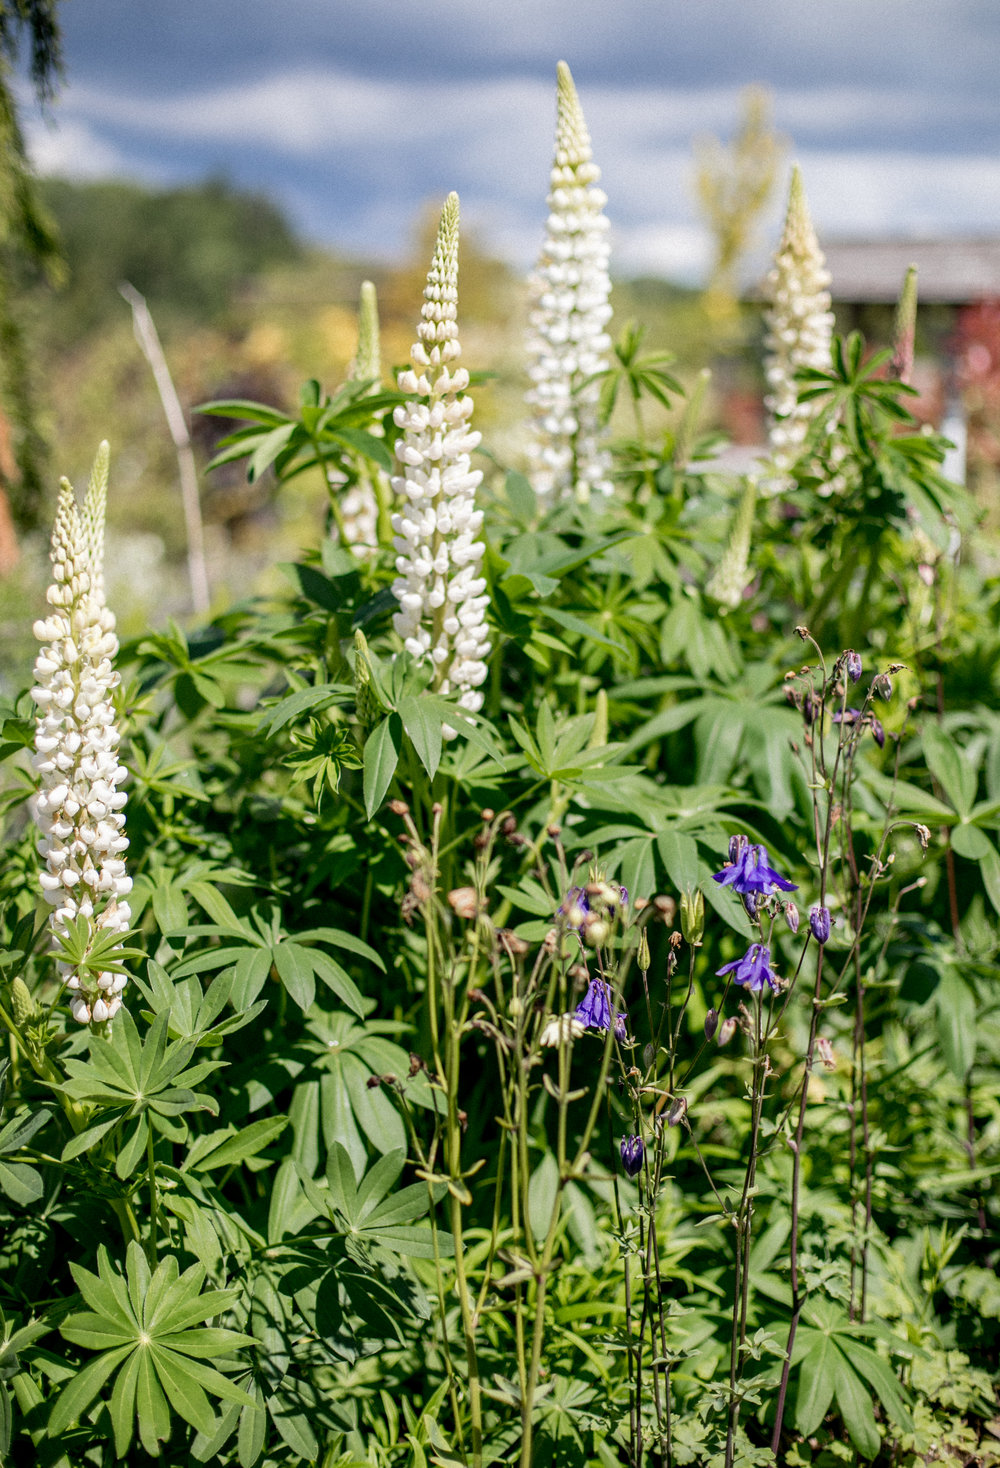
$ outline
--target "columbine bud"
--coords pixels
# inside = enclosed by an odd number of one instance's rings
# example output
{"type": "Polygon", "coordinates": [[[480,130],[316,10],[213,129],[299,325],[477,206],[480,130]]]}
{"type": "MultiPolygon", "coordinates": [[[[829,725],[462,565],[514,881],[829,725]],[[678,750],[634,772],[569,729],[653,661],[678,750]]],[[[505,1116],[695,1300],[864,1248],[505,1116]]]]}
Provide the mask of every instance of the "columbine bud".
{"type": "Polygon", "coordinates": [[[922,851],[926,853],[931,838],[931,834],[930,830],[927,826],[920,823],[914,823],[914,828],[921,846],[922,851]]]}
{"type": "Polygon", "coordinates": [[[726,1046],[732,1038],[737,1028],[737,1020],[733,1017],[728,1017],[722,1023],[718,1031],[717,1038],[717,1043],[720,1048],[726,1046]]]}
{"type": "Polygon", "coordinates": [[[715,1034],[719,1023],[719,1015],[717,1009],[711,1008],[708,1012],[704,1024],[704,1032],[707,1040],[711,1040],[715,1034]]]}
{"type": "Polygon", "coordinates": [[[610,934],[610,925],[599,918],[586,923],[584,937],[588,946],[595,948],[602,946],[607,940],[610,934]]]}
{"type": "Polygon", "coordinates": [[[799,927],[799,912],[795,903],[789,900],[784,905],[784,913],[786,921],[790,930],[793,934],[797,934],[799,927]]]}
{"type": "Polygon", "coordinates": [[[869,716],[872,735],[876,743],[880,749],[884,748],[885,742],[885,731],[881,721],[873,716],[869,716]]]}
{"type": "Polygon", "coordinates": [[[684,939],[692,946],[700,946],[703,940],[705,923],[705,911],[704,896],[699,888],[693,892],[689,890],[682,894],[680,903],[681,919],[681,928],[684,939]]]}
{"type": "Polygon", "coordinates": [[[836,1068],[836,1060],[830,1040],[823,1036],[817,1036],[816,1041],[816,1048],[822,1063],[826,1069],[832,1070],[836,1068]]]}
{"type": "Polygon", "coordinates": [[[687,1112],[688,1106],[686,1097],[680,1097],[673,1104],[668,1115],[667,1121],[668,1127],[674,1127],[681,1123],[687,1112]]]}
{"type": "Polygon", "coordinates": [[[480,910],[479,898],[474,887],[463,887],[450,891],[447,895],[448,902],[458,917],[470,920],[476,917],[480,910]]]}
{"type": "Polygon", "coordinates": [[[635,1177],[642,1168],[644,1155],[644,1145],[640,1136],[633,1134],[622,1139],[620,1146],[620,1154],[624,1170],[630,1178],[635,1177]]]}
{"type": "Polygon", "coordinates": [[[640,933],[637,955],[637,964],[641,972],[647,974],[650,967],[651,960],[648,936],[645,926],[640,933]]]}
{"type": "Polygon", "coordinates": [[[863,670],[862,660],[859,654],[853,649],[848,649],[846,656],[846,670],[852,682],[856,683],[860,680],[863,670]]]}
{"type": "Polygon", "coordinates": [[[831,927],[831,919],[829,909],[824,906],[816,905],[811,909],[809,922],[811,933],[818,943],[825,944],[829,939],[831,927]]]}
{"type": "Polygon", "coordinates": [[[656,1046],[651,1042],[647,1042],[643,1049],[643,1063],[647,1070],[651,1068],[656,1058],[656,1046]]]}
{"type": "Polygon", "coordinates": [[[883,700],[888,701],[892,698],[893,686],[890,676],[886,673],[879,673],[873,680],[873,689],[883,700]]]}

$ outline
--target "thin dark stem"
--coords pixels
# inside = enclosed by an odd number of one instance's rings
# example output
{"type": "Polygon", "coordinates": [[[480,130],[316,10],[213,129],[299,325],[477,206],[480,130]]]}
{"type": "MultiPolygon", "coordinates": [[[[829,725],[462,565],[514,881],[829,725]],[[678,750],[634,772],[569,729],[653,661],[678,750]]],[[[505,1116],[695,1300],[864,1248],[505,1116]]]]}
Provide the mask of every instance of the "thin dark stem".
{"type": "Polygon", "coordinates": [[[809,1036],[800,1096],[795,1136],[793,1144],[793,1167],[791,1207],[790,1261],[792,1298],[792,1315],[780,1383],[771,1447],[776,1456],[779,1451],[783,1418],[789,1378],[791,1357],[802,1307],[798,1264],[801,1166],[809,1081],[812,1070],[820,1009],[824,953],[823,945],[817,945],[817,968],[809,1036]]]}

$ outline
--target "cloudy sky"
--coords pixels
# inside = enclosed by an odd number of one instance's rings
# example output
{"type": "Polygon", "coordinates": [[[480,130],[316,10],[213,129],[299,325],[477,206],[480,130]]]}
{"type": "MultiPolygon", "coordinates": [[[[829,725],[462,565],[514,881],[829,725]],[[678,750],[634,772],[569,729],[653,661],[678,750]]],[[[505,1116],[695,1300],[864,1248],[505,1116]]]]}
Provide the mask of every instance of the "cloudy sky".
{"type": "Polygon", "coordinates": [[[565,58],[573,70],[607,191],[618,271],[651,271],[693,280],[703,271],[709,253],[693,197],[692,144],[699,134],[730,135],[739,117],[741,88],[756,81],[772,88],[776,121],[802,167],[816,225],[825,237],[1000,233],[1000,9],[995,0],[66,0],[62,6],[67,80],[45,118],[30,106],[25,117],[33,155],[40,170],[76,177],[122,176],[168,185],[216,174],[277,197],[306,236],[372,259],[402,255],[422,204],[458,189],[465,217],[492,248],[523,266],[539,246],[553,129],[555,63],[565,58]]]}

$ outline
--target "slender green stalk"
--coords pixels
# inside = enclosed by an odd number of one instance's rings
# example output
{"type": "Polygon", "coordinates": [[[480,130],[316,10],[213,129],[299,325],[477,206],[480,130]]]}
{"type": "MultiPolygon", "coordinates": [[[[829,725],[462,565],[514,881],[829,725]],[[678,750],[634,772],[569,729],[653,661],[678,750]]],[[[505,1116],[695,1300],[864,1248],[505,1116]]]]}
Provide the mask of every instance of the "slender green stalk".
{"type": "Polygon", "coordinates": [[[147,1115],[147,1169],[150,1204],[150,1223],[146,1246],[147,1257],[152,1270],[156,1268],[158,1253],[159,1212],[155,1165],[155,1157],[153,1128],[147,1115]]]}

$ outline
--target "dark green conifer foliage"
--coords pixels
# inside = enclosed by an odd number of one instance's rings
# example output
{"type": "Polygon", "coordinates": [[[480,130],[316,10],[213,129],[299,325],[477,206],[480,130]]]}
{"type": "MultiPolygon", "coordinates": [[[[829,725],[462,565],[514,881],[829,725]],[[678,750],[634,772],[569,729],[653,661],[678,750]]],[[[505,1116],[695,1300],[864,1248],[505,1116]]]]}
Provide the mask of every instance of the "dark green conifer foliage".
{"type": "Polygon", "coordinates": [[[58,0],[0,0],[0,404],[10,423],[18,475],[7,483],[0,470],[0,487],[8,496],[15,521],[21,529],[34,526],[44,470],[45,444],[38,426],[29,355],[16,305],[17,290],[26,275],[39,274],[54,284],[63,276],[64,265],[56,231],[40,200],[32,177],[11,86],[11,73],[26,47],[30,52],[30,73],[38,98],[43,101],[51,97],[61,68],[60,36],[56,17],[58,0]]]}

